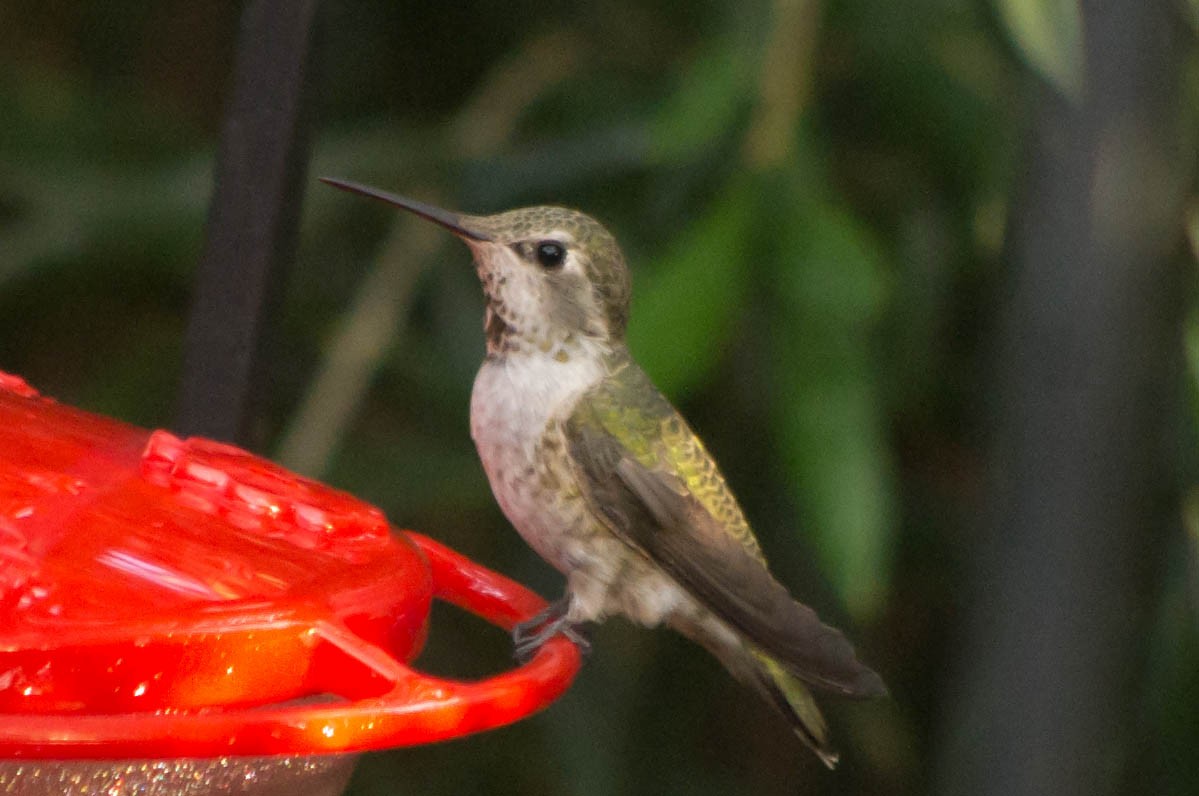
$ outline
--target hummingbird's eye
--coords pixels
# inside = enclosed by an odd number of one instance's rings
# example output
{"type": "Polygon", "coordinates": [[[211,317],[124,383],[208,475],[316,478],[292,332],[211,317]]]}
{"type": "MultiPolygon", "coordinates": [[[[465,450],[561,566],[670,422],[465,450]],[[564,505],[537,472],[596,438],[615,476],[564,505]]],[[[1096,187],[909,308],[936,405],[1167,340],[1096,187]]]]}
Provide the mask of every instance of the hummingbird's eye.
{"type": "Polygon", "coordinates": [[[536,257],[538,262],[543,268],[550,269],[554,269],[560,267],[564,263],[566,255],[566,249],[564,245],[556,241],[548,240],[538,243],[536,250],[536,257]]]}

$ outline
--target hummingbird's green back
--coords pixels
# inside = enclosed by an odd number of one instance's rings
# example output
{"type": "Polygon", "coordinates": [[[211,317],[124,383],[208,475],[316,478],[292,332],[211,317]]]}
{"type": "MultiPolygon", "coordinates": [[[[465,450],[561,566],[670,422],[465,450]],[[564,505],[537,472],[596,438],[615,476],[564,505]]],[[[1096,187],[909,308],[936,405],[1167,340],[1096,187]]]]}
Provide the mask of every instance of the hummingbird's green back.
{"type": "Polygon", "coordinates": [[[813,610],[799,603],[770,575],[758,544],[736,500],[701,441],[623,348],[617,347],[606,360],[606,374],[578,399],[563,427],[579,485],[597,518],[601,518],[611,532],[675,579],[691,596],[745,639],[747,645],[806,682],[847,695],[864,696],[886,693],[880,677],[858,661],[851,644],[838,630],[823,624],[813,610]]]}
{"type": "Polygon", "coordinates": [[[678,477],[687,490],[711,516],[757,560],[766,564],[759,545],[735,497],[705,446],[680,414],[655,386],[641,368],[625,355],[618,354],[612,358],[610,376],[599,383],[581,400],[571,421],[575,425],[593,424],[618,439],[638,462],[646,468],[664,470],[678,477]]]}

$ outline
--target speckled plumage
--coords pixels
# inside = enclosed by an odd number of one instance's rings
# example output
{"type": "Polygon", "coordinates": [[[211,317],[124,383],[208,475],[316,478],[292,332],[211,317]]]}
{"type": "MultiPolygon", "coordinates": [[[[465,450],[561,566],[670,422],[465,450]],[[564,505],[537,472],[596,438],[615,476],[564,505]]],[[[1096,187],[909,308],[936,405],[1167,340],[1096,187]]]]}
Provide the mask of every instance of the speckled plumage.
{"type": "Polygon", "coordinates": [[[607,358],[609,376],[592,387],[572,416],[573,421],[594,423],[622,441],[630,454],[646,467],[664,469],[680,477],[688,490],[709,514],[756,559],[765,564],[758,542],[726,481],[700,439],[673,406],[657,389],[642,370],[621,349],[607,358]]]}
{"type": "Polygon", "coordinates": [[[471,432],[498,503],[518,532],[539,554],[566,575],[569,604],[564,619],[574,624],[620,614],[644,625],[668,624],[703,645],[740,679],[755,689],[790,720],[798,735],[830,766],[836,762],[823,719],[804,683],[856,697],[886,692],[878,676],[858,662],[847,640],[790,597],[772,576],[743,512],[703,443],[632,359],[624,343],[630,296],[630,276],[616,241],[597,221],[579,212],[557,207],[526,208],[490,216],[457,215],[357,185],[335,182],[341,187],[381,198],[450,228],[471,247],[486,298],[486,358],[477,376],[471,398],[471,432]]]}

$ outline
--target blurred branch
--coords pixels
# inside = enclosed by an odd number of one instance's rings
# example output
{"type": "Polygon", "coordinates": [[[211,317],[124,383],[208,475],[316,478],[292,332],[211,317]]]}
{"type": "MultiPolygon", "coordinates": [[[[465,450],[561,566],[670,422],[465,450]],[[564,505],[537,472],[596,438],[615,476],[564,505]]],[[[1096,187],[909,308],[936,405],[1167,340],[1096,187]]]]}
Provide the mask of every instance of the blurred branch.
{"type": "Polygon", "coordinates": [[[439,229],[404,215],[395,225],[373,267],[361,284],[350,309],[343,318],[328,347],[319,371],[303,398],[280,443],[276,457],[285,467],[315,477],[322,476],[348,424],[355,415],[383,358],[397,341],[402,319],[406,316],[416,282],[424,267],[439,247],[439,229]]]}
{"type": "Polygon", "coordinates": [[[512,137],[523,113],[550,88],[575,74],[586,45],[574,31],[562,29],[532,38],[511,57],[501,62],[486,77],[482,86],[460,111],[451,128],[454,153],[467,158],[481,158],[497,154],[512,137]]]}
{"type": "Polygon", "coordinates": [[[813,64],[820,25],[820,0],[775,0],[772,27],[759,75],[758,103],[745,140],[744,155],[749,166],[759,169],[780,165],[794,149],[798,124],[810,96],[813,78],[813,64]]]}
{"type": "Polygon", "coordinates": [[[1193,145],[1179,133],[1182,26],[1165,3],[1095,1],[1082,3],[1086,47],[1084,93],[1076,102],[1044,89],[1028,145],[1025,182],[1016,198],[1008,241],[1009,295],[1000,330],[996,391],[998,408],[988,535],[975,551],[975,580],[960,658],[964,665],[946,728],[940,762],[940,793],[977,795],[1113,793],[1121,786],[1143,679],[1141,653],[1150,625],[1166,531],[1178,526],[1178,488],[1170,462],[1180,420],[1176,399],[1180,365],[1182,204],[1196,160],[1193,145]]]}
{"type": "MultiPolygon", "coordinates": [[[[284,466],[320,478],[365,397],[371,380],[388,352],[396,343],[409,309],[416,281],[437,250],[441,233],[430,225],[402,213],[384,247],[331,340],[321,367],[290,423],[279,446],[277,458],[284,466]]],[[[532,39],[511,58],[497,66],[451,124],[450,154],[454,157],[483,157],[497,153],[511,135],[522,112],[549,88],[570,77],[577,64],[578,47],[573,45],[573,35],[567,31],[558,31],[532,39]]]]}

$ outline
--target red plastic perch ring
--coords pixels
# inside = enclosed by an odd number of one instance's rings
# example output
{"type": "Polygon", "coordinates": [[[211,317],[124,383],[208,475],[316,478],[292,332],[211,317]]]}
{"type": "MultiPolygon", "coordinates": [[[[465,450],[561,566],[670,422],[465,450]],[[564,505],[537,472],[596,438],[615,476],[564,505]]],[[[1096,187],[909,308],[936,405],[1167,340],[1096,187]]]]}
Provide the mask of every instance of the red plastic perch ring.
{"type": "Polygon", "coordinates": [[[561,638],[550,642],[528,664],[477,683],[437,678],[409,668],[425,639],[431,599],[444,599],[507,629],[545,606],[538,596],[422,535],[393,532],[378,509],[228,445],[140,429],[43,399],[20,378],[0,372],[0,758],[151,758],[336,753],[426,743],[502,726],[542,708],[566,691],[581,662],[576,647],[561,638]]]}

